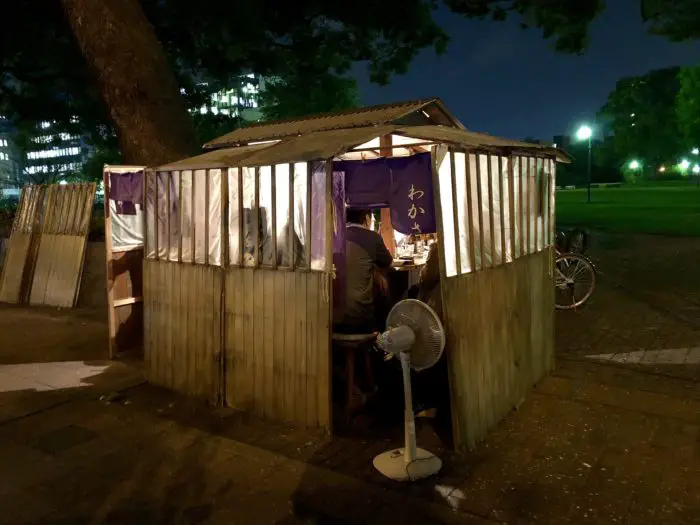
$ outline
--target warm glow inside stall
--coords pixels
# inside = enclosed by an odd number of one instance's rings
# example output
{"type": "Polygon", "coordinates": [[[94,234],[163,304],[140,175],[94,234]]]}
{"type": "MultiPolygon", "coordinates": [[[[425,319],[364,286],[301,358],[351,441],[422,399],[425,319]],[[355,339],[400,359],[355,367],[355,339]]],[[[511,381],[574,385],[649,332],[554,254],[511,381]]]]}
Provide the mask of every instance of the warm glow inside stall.
{"type": "MultiPolygon", "coordinates": [[[[554,315],[552,263],[555,161],[567,158],[554,148],[509,141],[464,130],[460,125],[388,123],[311,131],[285,136],[261,130],[258,142],[219,143],[208,153],[145,171],[146,239],[144,270],[145,353],[150,381],[175,390],[253,412],[266,418],[331,429],[333,421],[331,359],[332,315],[344,274],[345,207],[382,207],[382,233],[389,232],[392,251],[410,235],[435,233],[440,241],[440,265],[455,446],[460,449],[471,448],[554,367],[554,315]]],[[[412,247],[416,266],[421,260],[412,247]]]]}

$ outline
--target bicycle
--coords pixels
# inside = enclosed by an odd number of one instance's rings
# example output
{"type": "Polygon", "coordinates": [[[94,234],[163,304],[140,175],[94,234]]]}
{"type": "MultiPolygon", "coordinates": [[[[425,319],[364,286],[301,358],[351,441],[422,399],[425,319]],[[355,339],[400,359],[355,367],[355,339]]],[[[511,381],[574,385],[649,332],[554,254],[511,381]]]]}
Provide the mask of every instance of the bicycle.
{"type": "MultiPolygon", "coordinates": [[[[565,234],[561,233],[557,237],[558,242],[555,248],[555,307],[559,310],[570,310],[578,308],[587,302],[593,294],[597,279],[597,271],[592,262],[581,252],[568,251],[564,252],[560,251],[560,246],[569,246],[565,234]],[[568,300],[564,298],[568,295],[568,300]]],[[[581,243],[571,243],[581,250],[585,250],[585,241],[581,243]]]]}

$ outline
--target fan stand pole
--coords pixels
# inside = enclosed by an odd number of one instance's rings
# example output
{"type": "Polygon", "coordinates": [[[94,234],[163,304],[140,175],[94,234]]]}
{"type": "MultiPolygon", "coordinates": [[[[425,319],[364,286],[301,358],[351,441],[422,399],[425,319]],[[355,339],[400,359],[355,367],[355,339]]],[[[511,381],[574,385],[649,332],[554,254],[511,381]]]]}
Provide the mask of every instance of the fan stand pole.
{"type": "Polygon", "coordinates": [[[413,410],[412,393],[410,370],[410,354],[407,352],[400,352],[400,360],[402,369],[404,390],[405,412],[405,440],[404,459],[407,466],[415,460],[416,456],[416,437],[415,422],[413,410]]]}

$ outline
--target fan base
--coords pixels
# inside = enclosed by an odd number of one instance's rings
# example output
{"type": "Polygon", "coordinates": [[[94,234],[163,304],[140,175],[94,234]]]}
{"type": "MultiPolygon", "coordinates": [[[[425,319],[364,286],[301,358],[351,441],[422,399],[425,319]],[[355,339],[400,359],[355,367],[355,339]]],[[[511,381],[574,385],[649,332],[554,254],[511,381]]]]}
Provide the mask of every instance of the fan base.
{"type": "Polygon", "coordinates": [[[387,451],[376,456],[373,461],[374,466],[381,474],[390,479],[397,481],[411,481],[425,478],[438,473],[442,466],[442,460],[430,452],[420,448],[416,449],[416,457],[410,464],[406,464],[404,453],[404,448],[387,451]]]}

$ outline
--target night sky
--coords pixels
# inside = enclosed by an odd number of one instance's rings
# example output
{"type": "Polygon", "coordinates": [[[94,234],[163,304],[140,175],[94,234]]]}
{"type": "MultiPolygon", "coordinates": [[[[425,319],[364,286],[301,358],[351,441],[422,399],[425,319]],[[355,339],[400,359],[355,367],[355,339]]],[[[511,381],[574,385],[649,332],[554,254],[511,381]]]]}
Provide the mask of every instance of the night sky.
{"type": "Polygon", "coordinates": [[[700,65],[700,43],[671,44],[664,38],[650,36],[645,33],[639,12],[639,0],[610,0],[608,9],[591,27],[589,50],[582,56],[556,54],[548,48],[548,44],[537,30],[521,30],[516,19],[503,23],[469,20],[442,10],[436,17],[439,23],[451,36],[450,46],[444,55],[438,56],[433,52],[424,52],[414,61],[407,75],[394,77],[390,85],[382,87],[369,83],[364,74],[357,74],[363,103],[369,105],[419,98],[438,96],[468,129],[511,138],[534,137],[550,141],[553,135],[572,133],[580,122],[593,122],[595,115],[619,78],[643,74],[652,69],[676,65],[700,65]]]}

